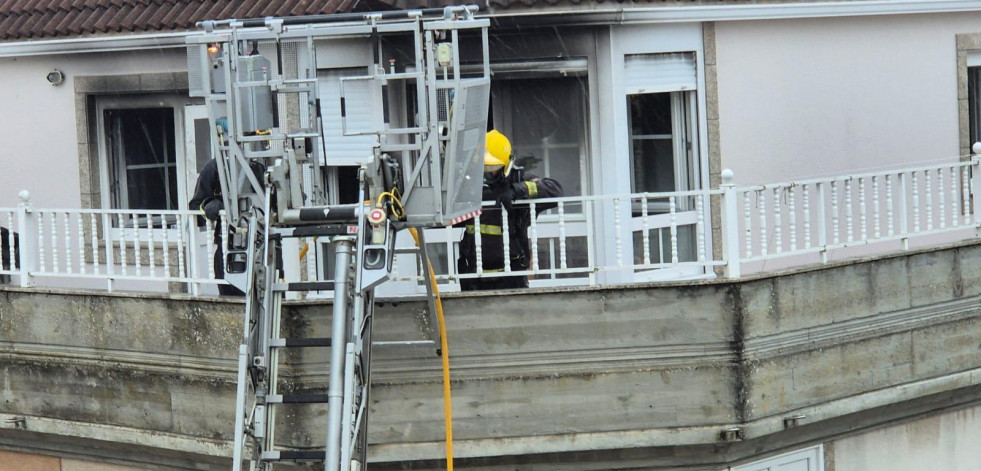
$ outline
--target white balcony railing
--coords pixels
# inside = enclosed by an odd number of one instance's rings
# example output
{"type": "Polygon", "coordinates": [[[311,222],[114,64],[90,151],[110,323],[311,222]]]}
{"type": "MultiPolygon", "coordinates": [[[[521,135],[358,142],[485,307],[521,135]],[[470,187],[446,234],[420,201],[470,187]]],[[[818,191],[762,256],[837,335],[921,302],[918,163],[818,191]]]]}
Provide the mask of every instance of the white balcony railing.
{"type": "MultiPolygon", "coordinates": [[[[750,273],[929,246],[977,237],[981,219],[974,197],[979,184],[978,159],[949,164],[754,186],[735,187],[730,171],[724,172],[722,188],[681,192],[584,196],[523,201],[535,212],[543,204],[557,205],[533,220],[528,231],[531,251],[528,270],[518,271],[458,273],[456,261],[463,228],[426,229],[427,247],[443,289],[454,290],[462,278],[528,276],[531,286],[606,285],[715,276],[734,278],[750,273]],[[713,210],[719,213],[713,225],[713,210]]],[[[33,208],[25,191],[18,208],[0,208],[0,226],[11,229],[2,236],[0,276],[20,285],[144,291],[173,291],[178,283],[183,291],[198,293],[224,281],[215,278],[211,262],[214,249],[211,226],[197,211],[53,210],[33,208]]],[[[399,253],[388,292],[397,295],[423,292],[417,255],[405,249],[399,253]]],[[[326,270],[308,269],[308,279],[326,270]]],[[[505,258],[514,249],[505,243],[505,258]]],[[[477,252],[479,267],[485,254],[477,252]]]]}
{"type": "Polygon", "coordinates": [[[210,260],[214,249],[212,236],[213,223],[199,216],[201,211],[50,209],[35,208],[30,204],[28,192],[22,192],[19,208],[0,208],[0,225],[9,228],[2,246],[0,264],[0,276],[17,276],[22,287],[44,286],[137,291],[168,291],[168,284],[184,284],[188,292],[197,293],[201,284],[213,285],[226,282],[216,279],[210,260]]]}

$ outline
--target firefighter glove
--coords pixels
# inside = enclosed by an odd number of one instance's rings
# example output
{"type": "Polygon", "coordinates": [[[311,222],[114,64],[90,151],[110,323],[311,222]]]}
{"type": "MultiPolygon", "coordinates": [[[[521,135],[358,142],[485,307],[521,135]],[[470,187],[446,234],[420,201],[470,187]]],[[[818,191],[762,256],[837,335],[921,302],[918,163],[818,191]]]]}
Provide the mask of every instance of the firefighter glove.
{"type": "Polygon", "coordinates": [[[216,222],[219,218],[219,212],[224,209],[223,200],[219,199],[210,199],[204,206],[205,216],[209,219],[216,222]]]}

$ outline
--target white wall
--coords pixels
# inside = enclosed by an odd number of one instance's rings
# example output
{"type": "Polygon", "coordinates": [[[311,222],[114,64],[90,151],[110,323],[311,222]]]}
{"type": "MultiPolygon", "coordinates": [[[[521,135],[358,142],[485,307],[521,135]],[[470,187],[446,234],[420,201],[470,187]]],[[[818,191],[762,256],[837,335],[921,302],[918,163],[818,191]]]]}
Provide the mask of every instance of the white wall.
{"type": "Polygon", "coordinates": [[[737,183],[761,183],[846,173],[860,169],[887,168],[918,162],[953,161],[959,153],[955,34],[981,31],[981,14],[944,14],[733,22],[721,22],[716,25],[722,165],[734,169],[737,183]]]}
{"type": "Polygon", "coordinates": [[[918,471],[927,470],[960,471],[977,471],[981,462],[981,449],[978,445],[981,440],[981,406],[969,408],[865,433],[833,442],[835,471],[918,471]]]}
{"type": "Polygon", "coordinates": [[[31,192],[33,204],[40,207],[80,207],[77,127],[74,90],[74,77],[86,75],[108,75],[184,71],[187,65],[183,48],[167,50],[105,54],[83,54],[37,57],[8,58],[0,59],[0,110],[0,132],[3,138],[0,150],[0,207],[12,207],[17,205],[19,190],[26,189],[31,192]],[[52,86],[44,78],[54,67],[64,72],[65,80],[62,85],[52,86]]]}

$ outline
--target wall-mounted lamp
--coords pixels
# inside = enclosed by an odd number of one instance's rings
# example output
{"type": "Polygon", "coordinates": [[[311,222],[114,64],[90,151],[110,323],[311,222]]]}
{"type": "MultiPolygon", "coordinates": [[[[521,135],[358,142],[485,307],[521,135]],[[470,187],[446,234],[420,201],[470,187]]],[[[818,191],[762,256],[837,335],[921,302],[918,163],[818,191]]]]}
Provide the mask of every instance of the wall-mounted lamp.
{"type": "Polygon", "coordinates": [[[64,75],[59,69],[54,69],[46,75],[46,79],[51,85],[56,86],[62,84],[64,80],[64,75]]]}

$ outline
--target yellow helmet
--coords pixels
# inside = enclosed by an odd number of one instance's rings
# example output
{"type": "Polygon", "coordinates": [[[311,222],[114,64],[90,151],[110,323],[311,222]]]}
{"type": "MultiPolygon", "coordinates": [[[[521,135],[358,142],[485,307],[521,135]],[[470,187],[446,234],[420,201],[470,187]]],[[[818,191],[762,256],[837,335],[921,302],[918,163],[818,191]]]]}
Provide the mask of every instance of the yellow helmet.
{"type": "Polygon", "coordinates": [[[486,133],[484,163],[485,171],[495,171],[500,168],[507,168],[511,159],[511,144],[508,138],[503,134],[496,130],[492,130],[486,133]]]}

